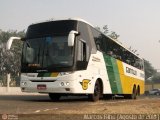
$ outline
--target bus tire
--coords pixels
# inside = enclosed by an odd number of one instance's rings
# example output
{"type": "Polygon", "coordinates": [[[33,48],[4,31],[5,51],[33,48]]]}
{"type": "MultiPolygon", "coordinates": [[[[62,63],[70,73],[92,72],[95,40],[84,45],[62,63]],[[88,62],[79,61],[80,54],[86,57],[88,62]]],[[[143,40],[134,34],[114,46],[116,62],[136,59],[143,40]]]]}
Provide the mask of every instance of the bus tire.
{"type": "Polygon", "coordinates": [[[140,95],[140,87],[139,84],[136,90],[138,90],[136,92],[138,98],[140,95]]]}
{"type": "Polygon", "coordinates": [[[89,99],[94,102],[98,101],[100,99],[101,95],[101,89],[100,82],[97,80],[95,84],[94,91],[94,93],[89,95],[89,99]]]}
{"type": "Polygon", "coordinates": [[[61,96],[60,94],[53,93],[49,93],[49,96],[52,101],[59,101],[59,100],[61,96]]]}
{"type": "Polygon", "coordinates": [[[129,99],[136,99],[137,97],[137,93],[136,86],[134,86],[132,92],[132,94],[129,94],[129,99]]]}
{"type": "Polygon", "coordinates": [[[124,98],[127,99],[136,99],[137,97],[137,93],[136,86],[134,86],[132,92],[132,94],[124,94],[124,98]]]}

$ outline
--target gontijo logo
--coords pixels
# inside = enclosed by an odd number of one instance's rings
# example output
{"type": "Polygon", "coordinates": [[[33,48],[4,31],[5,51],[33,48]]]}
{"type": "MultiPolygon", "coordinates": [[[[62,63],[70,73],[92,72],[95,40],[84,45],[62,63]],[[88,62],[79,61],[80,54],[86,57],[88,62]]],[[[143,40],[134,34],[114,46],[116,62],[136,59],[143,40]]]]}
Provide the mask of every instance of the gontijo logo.
{"type": "Polygon", "coordinates": [[[90,81],[91,80],[85,79],[81,82],[80,83],[82,86],[83,90],[87,90],[88,89],[88,85],[90,81]]]}

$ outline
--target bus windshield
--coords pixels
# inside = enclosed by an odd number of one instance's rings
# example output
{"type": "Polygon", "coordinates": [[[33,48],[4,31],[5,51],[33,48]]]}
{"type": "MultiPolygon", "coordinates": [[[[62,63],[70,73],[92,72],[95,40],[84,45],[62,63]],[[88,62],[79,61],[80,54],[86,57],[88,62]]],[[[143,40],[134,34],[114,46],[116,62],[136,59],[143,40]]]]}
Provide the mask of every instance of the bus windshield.
{"type": "Polygon", "coordinates": [[[74,47],[72,47],[68,46],[68,36],[70,31],[73,30],[77,31],[77,22],[72,20],[64,20],[60,21],[52,21],[30,25],[27,30],[25,38],[24,43],[22,54],[21,65],[21,72],[35,72],[44,71],[48,72],[59,71],[64,71],[63,68],[67,70],[72,68],[73,64],[73,51],[74,47]]]}
{"type": "Polygon", "coordinates": [[[68,36],[50,36],[48,37],[43,37],[39,38],[29,39],[24,42],[23,53],[22,62],[23,64],[21,65],[26,65],[26,67],[31,68],[38,68],[45,69],[57,67],[67,67],[72,66],[73,62],[73,48],[68,46],[68,42],[67,40],[68,36]]]}

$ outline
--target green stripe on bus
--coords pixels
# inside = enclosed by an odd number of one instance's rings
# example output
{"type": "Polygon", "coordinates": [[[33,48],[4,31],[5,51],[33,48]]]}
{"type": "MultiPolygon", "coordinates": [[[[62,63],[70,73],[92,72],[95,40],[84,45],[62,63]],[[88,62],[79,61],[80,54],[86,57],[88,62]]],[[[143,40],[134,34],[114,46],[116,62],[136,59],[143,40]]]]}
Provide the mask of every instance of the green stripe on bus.
{"type": "Polygon", "coordinates": [[[104,56],[103,54],[105,62],[108,75],[110,84],[111,85],[111,89],[113,94],[118,94],[122,93],[122,89],[121,85],[120,76],[118,69],[117,60],[109,56],[104,54],[104,56]]]}
{"type": "Polygon", "coordinates": [[[44,73],[38,73],[38,76],[36,77],[43,77],[44,73]]]}
{"type": "Polygon", "coordinates": [[[50,77],[51,75],[51,73],[45,73],[43,77],[50,77]]]}
{"type": "Polygon", "coordinates": [[[112,63],[114,71],[115,79],[117,87],[118,93],[118,94],[122,94],[122,87],[120,78],[120,74],[118,68],[117,60],[113,58],[110,60],[114,61],[112,63]]]}

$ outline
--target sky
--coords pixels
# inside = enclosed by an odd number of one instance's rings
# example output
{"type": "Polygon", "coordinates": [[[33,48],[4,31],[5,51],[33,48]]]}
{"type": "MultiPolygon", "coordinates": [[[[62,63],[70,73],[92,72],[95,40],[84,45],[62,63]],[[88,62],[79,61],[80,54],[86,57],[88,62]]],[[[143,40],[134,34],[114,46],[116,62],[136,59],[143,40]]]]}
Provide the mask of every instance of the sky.
{"type": "Polygon", "coordinates": [[[30,24],[44,21],[53,19],[80,18],[84,19],[90,23],[94,26],[104,27],[103,26],[108,24],[109,31],[115,31],[119,35],[120,35],[119,39],[125,46],[129,48],[131,46],[132,49],[137,50],[136,54],[140,54],[141,57],[147,60],[152,64],[155,69],[160,69],[160,10],[160,0],[0,0],[0,29],[5,31],[10,30],[26,30],[30,24]]]}

